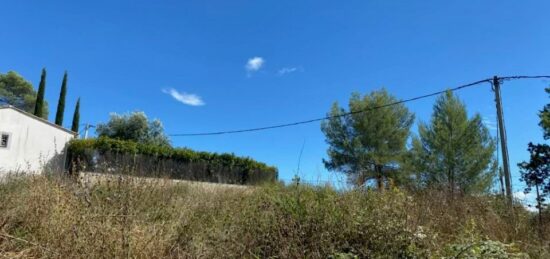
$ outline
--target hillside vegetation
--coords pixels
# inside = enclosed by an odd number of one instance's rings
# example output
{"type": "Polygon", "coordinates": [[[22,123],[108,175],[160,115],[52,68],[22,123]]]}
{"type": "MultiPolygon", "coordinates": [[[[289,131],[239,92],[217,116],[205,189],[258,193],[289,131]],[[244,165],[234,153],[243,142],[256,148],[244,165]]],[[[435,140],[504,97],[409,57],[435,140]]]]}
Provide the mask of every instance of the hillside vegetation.
{"type": "Polygon", "coordinates": [[[379,192],[362,189],[338,191],[328,186],[312,187],[296,182],[287,186],[274,184],[259,187],[221,188],[204,188],[189,184],[175,184],[169,180],[140,181],[135,178],[122,176],[100,180],[92,184],[55,176],[36,176],[32,177],[10,177],[0,184],[0,255],[11,258],[23,257],[44,258],[158,258],[162,257],[185,258],[415,258],[528,258],[546,258],[550,257],[548,240],[537,237],[535,219],[521,207],[516,207],[516,215],[513,219],[508,217],[501,197],[489,195],[451,197],[446,193],[433,191],[407,192],[395,189],[379,192]]]}

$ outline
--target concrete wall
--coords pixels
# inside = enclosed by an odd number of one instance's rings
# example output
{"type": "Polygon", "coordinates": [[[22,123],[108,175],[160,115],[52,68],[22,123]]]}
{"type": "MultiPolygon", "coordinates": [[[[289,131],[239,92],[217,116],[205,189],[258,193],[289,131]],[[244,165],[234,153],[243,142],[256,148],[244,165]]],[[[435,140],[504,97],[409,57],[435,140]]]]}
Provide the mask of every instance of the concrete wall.
{"type": "Polygon", "coordinates": [[[46,165],[52,161],[54,157],[59,158],[66,145],[74,136],[71,132],[61,129],[31,115],[27,115],[20,111],[12,108],[4,108],[0,107],[0,134],[7,133],[10,135],[7,149],[0,147],[0,175],[10,172],[40,173],[46,165]]]}

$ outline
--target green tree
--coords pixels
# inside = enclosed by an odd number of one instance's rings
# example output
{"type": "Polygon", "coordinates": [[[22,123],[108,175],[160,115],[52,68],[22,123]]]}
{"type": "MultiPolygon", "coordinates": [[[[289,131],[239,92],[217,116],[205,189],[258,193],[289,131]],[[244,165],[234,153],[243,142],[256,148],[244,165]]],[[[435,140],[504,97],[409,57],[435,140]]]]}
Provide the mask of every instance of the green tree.
{"type": "MultiPolygon", "coordinates": [[[[530,162],[522,162],[518,164],[521,171],[521,180],[525,182],[527,186],[524,191],[526,193],[530,193],[534,187],[535,190],[537,204],[536,207],[539,213],[539,227],[542,223],[542,212],[545,206],[546,197],[550,196],[550,146],[547,144],[538,144],[528,143],[528,151],[530,154],[530,162]]],[[[550,102],[540,111],[539,116],[541,120],[539,124],[543,131],[543,135],[544,139],[550,139],[550,102]]],[[[546,88],[546,92],[550,94],[550,88],[546,88]]],[[[538,229],[542,231],[541,228],[538,229]]]]}
{"type": "MultiPolygon", "coordinates": [[[[548,105],[547,103],[541,112],[540,110],[539,116],[541,120],[539,125],[540,125],[543,130],[543,135],[545,139],[550,139],[550,102],[548,105]]],[[[550,96],[550,87],[548,88],[546,88],[545,90],[550,96]]]]}
{"type": "Polygon", "coordinates": [[[79,132],[80,118],[80,98],[78,98],[75,108],[73,116],[71,131],[78,133],[79,132]]]}
{"type": "MultiPolygon", "coordinates": [[[[33,88],[32,84],[17,73],[13,71],[10,71],[5,74],[0,74],[0,104],[8,104],[25,111],[30,113],[34,112],[35,103],[37,95],[36,91],[33,88]]],[[[48,114],[48,107],[47,102],[44,101],[44,108],[43,108],[46,118],[48,114]]]]}
{"type": "Polygon", "coordinates": [[[411,162],[416,172],[418,182],[423,186],[448,188],[452,196],[457,191],[464,193],[482,192],[489,189],[496,173],[496,163],[493,157],[495,149],[495,140],[490,136],[488,128],[482,123],[482,117],[478,114],[469,119],[465,106],[450,90],[437,99],[433,109],[432,117],[429,124],[419,123],[418,131],[419,137],[413,137],[411,152],[411,162]]]}
{"type": "Polygon", "coordinates": [[[135,141],[141,143],[158,145],[163,146],[171,146],[168,137],[164,134],[164,129],[161,122],[157,119],[149,121],[145,113],[141,112],[130,113],[121,115],[114,113],[110,115],[110,120],[106,123],[97,125],[96,132],[99,137],[106,137],[115,139],[135,141]]]}
{"type": "Polygon", "coordinates": [[[399,169],[400,162],[405,151],[405,144],[410,132],[410,128],[414,120],[414,115],[402,104],[388,105],[399,101],[383,89],[361,97],[359,93],[353,93],[349,102],[349,109],[353,114],[344,116],[345,110],[334,103],[328,115],[330,118],[322,123],[321,128],[329,145],[328,152],[328,160],[322,160],[328,170],[342,172],[348,176],[349,181],[357,185],[363,185],[374,179],[379,190],[383,190],[385,186],[392,181],[399,183],[403,178],[399,169]]]}
{"type": "Polygon", "coordinates": [[[67,72],[65,71],[61,87],[58,103],[56,115],[55,122],[57,125],[62,126],[64,117],[65,105],[66,94],[67,88],[67,72]]]}
{"type": "Polygon", "coordinates": [[[35,104],[34,115],[42,118],[47,119],[47,115],[45,112],[44,103],[44,99],[46,84],[46,71],[44,67],[42,70],[41,79],[39,85],[38,91],[35,104]]]}
{"type": "Polygon", "coordinates": [[[530,162],[522,162],[518,164],[521,171],[521,180],[525,182],[527,186],[524,191],[526,193],[530,193],[534,187],[535,190],[537,204],[536,207],[539,213],[539,223],[542,224],[542,211],[545,206],[546,197],[550,196],[550,146],[546,144],[538,144],[528,143],[528,151],[530,154],[530,162]]]}

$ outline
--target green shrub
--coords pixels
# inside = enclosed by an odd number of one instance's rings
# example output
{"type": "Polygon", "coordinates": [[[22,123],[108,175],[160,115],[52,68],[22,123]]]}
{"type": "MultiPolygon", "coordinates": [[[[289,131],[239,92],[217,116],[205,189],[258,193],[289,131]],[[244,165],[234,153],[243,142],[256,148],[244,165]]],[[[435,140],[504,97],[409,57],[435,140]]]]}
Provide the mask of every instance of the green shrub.
{"type": "Polygon", "coordinates": [[[519,248],[514,244],[506,244],[499,241],[496,241],[485,238],[480,233],[474,220],[470,220],[463,229],[458,238],[458,243],[448,245],[446,249],[447,258],[489,258],[493,259],[522,258],[530,258],[527,254],[521,252],[519,248]]]}
{"type": "Polygon", "coordinates": [[[186,148],[174,148],[105,138],[98,139],[74,140],[70,142],[67,150],[68,154],[68,161],[71,172],[87,171],[102,172],[122,172],[144,176],[165,176],[169,178],[237,184],[257,184],[265,182],[273,182],[277,180],[278,174],[277,169],[247,157],[238,157],[233,154],[224,153],[220,154],[194,151],[186,148]]]}

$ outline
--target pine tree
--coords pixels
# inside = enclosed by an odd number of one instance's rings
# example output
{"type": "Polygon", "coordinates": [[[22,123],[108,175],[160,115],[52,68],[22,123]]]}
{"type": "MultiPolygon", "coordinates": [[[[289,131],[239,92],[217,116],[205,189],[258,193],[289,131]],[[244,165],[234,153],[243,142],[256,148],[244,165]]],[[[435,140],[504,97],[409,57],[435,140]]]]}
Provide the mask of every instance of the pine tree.
{"type": "MultiPolygon", "coordinates": [[[[526,194],[531,192],[534,188],[535,190],[539,220],[539,230],[542,238],[542,212],[545,207],[547,207],[546,198],[550,196],[550,145],[546,144],[538,144],[528,143],[528,151],[530,154],[530,160],[527,162],[525,161],[518,164],[521,174],[521,180],[525,182],[527,186],[524,191],[526,194]]],[[[539,114],[540,120],[541,120],[539,124],[543,131],[543,136],[546,140],[550,139],[550,103],[543,107],[539,114]]],[[[546,92],[550,95],[550,88],[546,88],[546,92]]]]}
{"type": "Polygon", "coordinates": [[[42,70],[41,79],[39,85],[39,87],[36,100],[35,105],[34,115],[40,117],[47,119],[45,114],[44,111],[44,99],[46,83],[46,70],[44,67],[42,70]]]}
{"type": "Polygon", "coordinates": [[[481,115],[477,114],[471,118],[468,117],[465,105],[449,91],[439,97],[434,105],[432,117],[429,124],[419,123],[418,132],[419,136],[413,138],[411,153],[413,167],[417,175],[420,185],[423,186],[447,188],[452,197],[456,191],[464,193],[471,193],[487,191],[490,187],[496,172],[496,164],[493,157],[495,149],[495,143],[482,121],[481,115]]]}
{"type": "Polygon", "coordinates": [[[64,117],[65,103],[67,87],[67,72],[65,71],[63,79],[59,97],[56,115],[55,123],[60,126],[62,126],[64,117]]]}
{"type": "MultiPolygon", "coordinates": [[[[0,73],[0,105],[6,104],[11,105],[27,112],[34,114],[35,105],[37,94],[32,84],[16,72],[10,71],[5,74],[0,73]]],[[[48,109],[48,104],[46,100],[44,100],[43,114],[46,118],[49,112],[48,109]]]]}
{"type": "Polygon", "coordinates": [[[322,123],[321,128],[326,137],[326,141],[329,145],[328,154],[329,160],[322,160],[327,170],[342,172],[347,175],[349,180],[356,185],[363,185],[374,179],[378,190],[383,190],[391,184],[406,180],[403,176],[399,167],[402,156],[406,153],[405,146],[409,133],[410,128],[414,120],[414,115],[402,104],[379,108],[373,107],[381,107],[397,101],[397,99],[384,90],[376,91],[362,97],[357,93],[353,94],[349,102],[349,110],[353,112],[372,109],[366,112],[359,112],[346,116],[341,116],[345,111],[335,103],[328,115],[330,119],[322,123]]]}
{"type": "MultiPolygon", "coordinates": [[[[541,127],[543,131],[543,137],[546,139],[550,139],[550,103],[546,104],[540,112],[539,114],[540,120],[541,120],[539,124],[541,127]]],[[[545,90],[549,95],[550,93],[550,88],[546,88],[545,90]]]]}
{"type": "Polygon", "coordinates": [[[537,204],[536,207],[538,209],[539,217],[539,227],[542,234],[542,212],[546,206],[546,197],[550,196],[550,146],[546,144],[538,144],[528,143],[528,151],[530,154],[530,158],[529,162],[525,162],[518,163],[518,167],[520,168],[521,176],[520,180],[525,182],[527,186],[524,191],[526,194],[531,192],[534,187],[535,191],[537,204]]]}
{"type": "Polygon", "coordinates": [[[73,117],[72,125],[71,129],[72,131],[77,133],[79,132],[80,116],[80,98],[78,98],[75,109],[73,117]]]}

